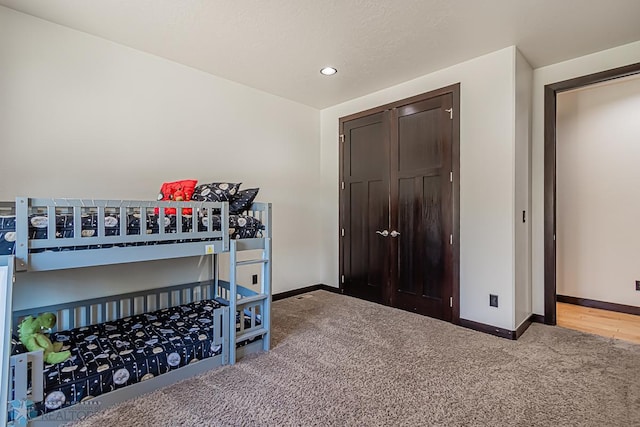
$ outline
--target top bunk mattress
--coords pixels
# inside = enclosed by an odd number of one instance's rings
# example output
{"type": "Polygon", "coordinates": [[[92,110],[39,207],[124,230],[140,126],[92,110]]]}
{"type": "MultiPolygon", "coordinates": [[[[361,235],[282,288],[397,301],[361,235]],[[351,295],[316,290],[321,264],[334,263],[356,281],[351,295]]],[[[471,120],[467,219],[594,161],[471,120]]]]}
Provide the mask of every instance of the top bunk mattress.
{"type": "MultiPolygon", "coordinates": [[[[35,249],[29,252],[35,253],[47,250],[76,250],[106,248],[117,246],[133,246],[177,243],[199,241],[207,239],[184,239],[116,244],[105,244],[99,245],[91,244],[91,238],[97,236],[98,224],[98,217],[96,213],[81,215],[81,237],[87,241],[87,245],[81,245],[35,249]]],[[[158,235],[160,231],[160,222],[164,220],[164,233],[171,234],[178,232],[193,232],[193,216],[184,214],[180,218],[180,227],[178,227],[178,215],[165,215],[162,220],[158,214],[147,214],[145,224],[145,235],[158,235]]],[[[231,215],[229,217],[229,238],[234,239],[241,239],[261,237],[264,226],[258,218],[248,215],[231,215]]],[[[0,215],[0,255],[10,255],[15,253],[16,231],[16,215],[0,215]]],[[[48,239],[48,215],[44,214],[29,214],[28,238],[37,240],[48,239]]],[[[56,214],[56,239],[74,238],[74,214],[56,214]]],[[[104,215],[104,236],[120,236],[121,215],[115,213],[104,215]]],[[[141,214],[128,214],[125,219],[126,223],[126,235],[133,236],[141,234],[141,214]]],[[[204,231],[208,230],[209,217],[205,216],[196,217],[197,231],[204,231]]],[[[222,215],[214,214],[212,218],[212,230],[217,231],[221,230],[222,215]]]]}
{"type": "Polygon", "coordinates": [[[239,246],[244,250],[262,248],[271,236],[271,204],[254,202],[241,214],[229,214],[229,202],[197,202],[67,199],[33,198],[17,197],[15,203],[0,202],[0,257],[15,256],[15,271],[45,271],[208,255],[230,251],[232,240],[246,240],[239,246]]]}

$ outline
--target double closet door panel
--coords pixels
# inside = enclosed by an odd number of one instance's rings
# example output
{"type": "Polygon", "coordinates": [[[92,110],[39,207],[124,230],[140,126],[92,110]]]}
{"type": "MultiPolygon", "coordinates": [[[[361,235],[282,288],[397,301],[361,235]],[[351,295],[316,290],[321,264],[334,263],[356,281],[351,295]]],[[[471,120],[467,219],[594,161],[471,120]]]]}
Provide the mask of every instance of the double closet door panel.
{"type": "Polygon", "coordinates": [[[452,94],[446,94],[345,122],[342,128],[344,136],[342,172],[345,185],[342,196],[342,221],[345,234],[343,238],[343,273],[345,277],[344,290],[348,294],[447,320],[452,319],[449,301],[452,291],[452,254],[449,239],[453,224],[452,213],[452,191],[449,175],[451,168],[452,125],[447,109],[451,108],[452,94]],[[400,232],[396,237],[379,235],[383,230],[400,232]]]}
{"type": "Polygon", "coordinates": [[[383,236],[375,231],[388,230],[389,212],[389,165],[388,161],[389,141],[388,113],[383,112],[345,123],[344,128],[345,141],[343,145],[343,223],[344,233],[343,260],[344,288],[347,294],[373,301],[380,302],[387,298],[389,275],[388,261],[389,257],[389,247],[383,236]]]}
{"type": "Polygon", "coordinates": [[[395,109],[392,114],[391,153],[390,163],[391,221],[400,235],[391,241],[391,254],[395,262],[391,263],[394,279],[390,280],[391,294],[390,305],[446,320],[451,320],[451,309],[448,298],[452,295],[452,277],[453,255],[449,239],[453,228],[453,203],[450,176],[452,169],[452,121],[447,111],[452,105],[452,94],[447,94],[395,109]]]}

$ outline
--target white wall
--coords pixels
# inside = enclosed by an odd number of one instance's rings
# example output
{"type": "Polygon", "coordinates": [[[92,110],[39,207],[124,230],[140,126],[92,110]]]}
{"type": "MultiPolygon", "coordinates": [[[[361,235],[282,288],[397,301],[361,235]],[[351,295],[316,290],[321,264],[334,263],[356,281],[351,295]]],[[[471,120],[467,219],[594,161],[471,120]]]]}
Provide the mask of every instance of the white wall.
{"type": "Polygon", "coordinates": [[[559,94],[557,98],[557,294],[636,306],[640,306],[640,292],[635,290],[635,281],[640,279],[640,228],[637,223],[640,216],[640,117],[640,78],[636,76],[559,94]]]}
{"type": "MultiPolygon", "coordinates": [[[[154,200],[163,181],[197,177],[201,182],[222,181],[242,181],[244,188],[260,186],[259,200],[273,202],[274,260],[274,292],[280,292],[320,282],[321,255],[319,222],[322,199],[317,195],[320,173],[319,146],[319,111],[308,107],[95,37],[0,7],[0,200],[10,200],[19,195],[38,197],[73,197],[154,200]]],[[[16,297],[16,308],[157,286],[162,284],[183,283],[208,277],[204,262],[197,259],[145,263],[54,273],[21,274],[16,297]]]]}
{"type": "Polygon", "coordinates": [[[640,62],[640,41],[534,70],[533,77],[532,162],[532,221],[532,285],[533,313],[544,314],[544,198],[544,85],[554,83],[635,63],[640,62]]]}
{"type": "Polygon", "coordinates": [[[531,233],[530,162],[531,136],[531,98],[533,70],[527,60],[520,52],[516,50],[515,65],[515,106],[514,139],[515,143],[514,180],[515,185],[514,222],[515,243],[514,258],[515,273],[514,282],[514,324],[516,328],[530,317],[532,312],[531,301],[531,273],[530,250],[531,233]],[[525,214],[525,221],[523,222],[523,210],[525,214]]]}
{"type": "Polygon", "coordinates": [[[514,302],[514,171],[515,47],[510,47],[357,99],[323,110],[321,114],[321,188],[323,227],[323,282],[335,286],[338,282],[338,119],[343,116],[456,83],[461,82],[461,142],[461,162],[460,309],[462,318],[514,330],[514,302]],[[500,308],[489,307],[489,293],[499,294],[500,308]]]}

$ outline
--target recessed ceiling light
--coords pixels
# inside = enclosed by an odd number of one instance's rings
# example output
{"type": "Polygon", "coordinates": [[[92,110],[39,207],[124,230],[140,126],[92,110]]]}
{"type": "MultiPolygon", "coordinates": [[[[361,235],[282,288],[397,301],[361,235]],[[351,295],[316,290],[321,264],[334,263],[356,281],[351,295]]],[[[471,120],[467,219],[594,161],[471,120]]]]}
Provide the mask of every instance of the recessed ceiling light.
{"type": "Polygon", "coordinates": [[[332,67],[325,67],[320,70],[321,75],[322,74],[328,76],[332,75],[337,73],[337,69],[332,67]]]}

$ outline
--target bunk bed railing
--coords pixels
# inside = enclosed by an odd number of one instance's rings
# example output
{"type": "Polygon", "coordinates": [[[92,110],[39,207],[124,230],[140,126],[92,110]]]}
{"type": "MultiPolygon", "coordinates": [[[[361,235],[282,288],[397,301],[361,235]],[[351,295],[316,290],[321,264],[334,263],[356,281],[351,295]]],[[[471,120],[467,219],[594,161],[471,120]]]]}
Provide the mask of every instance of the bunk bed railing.
{"type": "Polygon", "coordinates": [[[84,300],[15,311],[12,316],[12,322],[14,330],[27,315],[36,316],[42,313],[49,312],[56,314],[57,320],[56,329],[65,330],[102,323],[161,309],[173,307],[192,302],[215,298],[214,294],[213,283],[209,282],[199,282],[165,287],[84,300]]]}
{"type": "Polygon", "coordinates": [[[272,222],[271,215],[272,207],[271,203],[258,202],[254,202],[250,208],[247,212],[247,215],[252,216],[260,220],[264,227],[263,236],[268,238],[272,238],[272,222]]]}
{"type": "Polygon", "coordinates": [[[17,271],[35,270],[40,271],[180,257],[203,255],[228,251],[229,247],[228,223],[229,219],[228,203],[218,202],[186,202],[28,198],[18,197],[15,204],[16,224],[16,237],[15,250],[17,271]],[[30,221],[34,220],[32,215],[40,215],[42,226],[47,231],[36,238],[30,238],[30,221]],[[57,217],[61,213],[71,218],[73,230],[67,230],[67,237],[58,232],[57,217]],[[83,229],[83,219],[88,215],[94,215],[97,222],[92,230],[83,229]],[[106,222],[109,217],[118,218],[118,227],[108,229],[106,222]],[[134,234],[129,228],[129,218],[137,216],[138,220],[134,234]],[[162,243],[181,242],[180,250],[162,246],[162,243]],[[213,215],[220,215],[220,230],[214,230],[213,215]],[[82,251],[71,255],[69,249],[82,247],[82,251]],[[156,224],[147,224],[150,214],[156,224]],[[107,257],[104,250],[112,251],[107,257]],[[176,214],[166,213],[170,209],[176,214]],[[174,227],[168,226],[174,221],[174,227]]]}
{"type": "Polygon", "coordinates": [[[11,357],[10,362],[10,376],[13,387],[10,391],[8,402],[30,400],[33,402],[39,402],[43,400],[44,396],[44,385],[42,380],[44,363],[43,362],[43,351],[35,351],[19,354],[11,357]],[[27,385],[31,385],[30,391],[27,385]]]}

